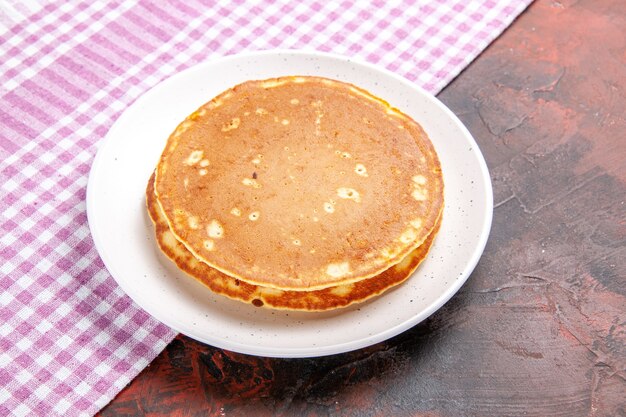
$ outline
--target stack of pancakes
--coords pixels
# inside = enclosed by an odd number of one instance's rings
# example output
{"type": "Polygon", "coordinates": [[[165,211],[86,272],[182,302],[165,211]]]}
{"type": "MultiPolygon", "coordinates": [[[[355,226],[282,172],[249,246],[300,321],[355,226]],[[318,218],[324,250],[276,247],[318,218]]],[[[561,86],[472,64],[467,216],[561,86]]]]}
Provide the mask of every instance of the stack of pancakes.
{"type": "Polygon", "coordinates": [[[159,247],[178,267],[217,293],[254,305],[283,309],[314,311],[328,310],[367,300],[406,280],[426,256],[438,231],[443,207],[443,182],[439,160],[425,132],[415,121],[367,92],[350,84],[324,78],[298,76],[246,82],[224,92],[187,117],[170,136],[146,191],[148,211],[154,223],[159,247]]]}

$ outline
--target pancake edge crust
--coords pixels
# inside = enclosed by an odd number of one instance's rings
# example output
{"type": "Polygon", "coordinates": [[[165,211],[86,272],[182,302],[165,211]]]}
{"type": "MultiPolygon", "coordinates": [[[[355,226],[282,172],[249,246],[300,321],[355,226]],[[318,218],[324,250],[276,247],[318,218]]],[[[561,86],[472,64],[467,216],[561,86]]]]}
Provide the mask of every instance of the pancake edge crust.
{"type": "Polygon", "coordinates": [[[279,290],[246,283],[223,273],[198,260],[183,244],[174,237],[164,218],[154,192],[154,175],[152,175],[146,190],[146,206],[154,227],[156,242],[162,254],[188,276],[198,281],[214,293],[246,304],[278,310],[317,312],[335,310],[371,300],[396,287],[408,280],[426,258],[438,232],[442,218],[438,218],[434,228],[423,243],[400,262],[378,275],[352,284],[341,284],[335,287],[309,291],[299,291],[279,290]],[[168,233],[172,234],[167,245],[168,233]]]}

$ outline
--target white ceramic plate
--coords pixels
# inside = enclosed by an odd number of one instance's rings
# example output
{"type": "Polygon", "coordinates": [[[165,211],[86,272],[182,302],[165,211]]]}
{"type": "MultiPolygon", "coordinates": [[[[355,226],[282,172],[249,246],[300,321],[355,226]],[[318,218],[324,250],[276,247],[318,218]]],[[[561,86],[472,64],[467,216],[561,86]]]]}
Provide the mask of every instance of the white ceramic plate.
{"type": "Polygon", "coordinates": [[[166,325],[199,341],[230,350],[249,354],[280,357],[310,357],[346,352],[382,341],[400,333],[425,319],[452,297],[467,279],[481,256],[489,233],[492,216],[492,189],[487,167],[477,145],[466,128],[442,103],[407,80],[385,70],[343,57],[319,53],[288,51],[269,51],[228,57],[196,66],[167,79],[146,93],[125,111],[108,133],[94,161],[88,182],[87,199],[88,219],[95,244],[107,268],[122,288],[137,304],[166,325]],[[222,91],[243,81],[295,74],[324,76],[353,83],[384,99],[418,121],[429,135],[440,157],[445,183],[445,205],[441,229],[426,260],[405,284],[369,302],[332,312],[318,313],[283,312],[253,307],[215,294],[180,271],[161,255],[154,242],[152,226],[145,211],[144,194],[146,184],[170,133],[187,115],[222,91]]]}

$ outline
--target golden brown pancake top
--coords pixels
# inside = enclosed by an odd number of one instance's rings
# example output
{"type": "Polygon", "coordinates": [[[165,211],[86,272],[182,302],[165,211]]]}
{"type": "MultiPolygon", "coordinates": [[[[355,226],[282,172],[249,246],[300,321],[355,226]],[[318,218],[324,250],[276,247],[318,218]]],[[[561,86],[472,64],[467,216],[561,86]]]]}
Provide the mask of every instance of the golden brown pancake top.
{"type": "Polygon", "coordinates": [[[226,274],[252,284],[281,289],[317,289],[353,282],[373,276],[399,262],[426,239],[433,228],[442,208],[443,184],[439,161],[429,138],[416,122],[363,90],[342,82],[314,77],[288,77],[277,79],[247,82],[228,90],[200,108],[181,123],[169,139],[156,171],[156,195],[173,233],[197,258],[226,274]]]}

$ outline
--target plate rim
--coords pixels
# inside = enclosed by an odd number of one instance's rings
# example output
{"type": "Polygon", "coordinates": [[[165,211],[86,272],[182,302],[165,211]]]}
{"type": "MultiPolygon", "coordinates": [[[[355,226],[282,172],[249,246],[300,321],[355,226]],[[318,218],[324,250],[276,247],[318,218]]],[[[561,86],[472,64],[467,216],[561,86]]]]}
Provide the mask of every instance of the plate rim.
{"type": "Polygon", "coordinates": [[[95,247],[107,270],[126,295],[139,307],[162,324],[177,332],[213,346],[241,353],[259,356],[289,358],[316,357],[342,353],[359,349],[387,340],[413,327],[428,318],[450,300],[467,281],[481,258],[487,243],[491,229],[493,217],[493,190],[488,167],[479,146],[467,128],[453,112],[436,97],[409,80],[383,67],[356,58],[333,53],[310,50],[275,49],[269,50],[237,53],[207,60],[192,66],[163,79],[143,93],[127,106],[113,123],[103,139],[99,141],[96,154],[90,169],[87,183],[86,198],[87,217],[90,231],[95,247]],[[473,149],[480,171],[480,177],[485,192],[483,196],[485,208],[482,219],[484,223],[471,255],[464,264],[462,274],[456,279],[432,302],[423,310],[381,332],[345,342],[311,347],[282,347],[254,346],[229,339],[214,337],[200,337],[182,330],[176,321],[159,312],[151,311],[141,299],[131,296],[132,292],[123,280],[116,278],[120,275],[106,251],[103,238],[95,227],[94,209],[96,194],[94,190],[97,173],[103,163],[105,149],[113,142],[112,138],[127,117],[128,110],[166,82],[172,82],[194,71],[201,71],[208,67],[240,59],[252,59],[259,56],[271,56],[292,55],[303,57],[322,58],[354,64],[392,78],[427,98],[429,102],[445,113],[448,118],[462,133],[473,149]]]}

